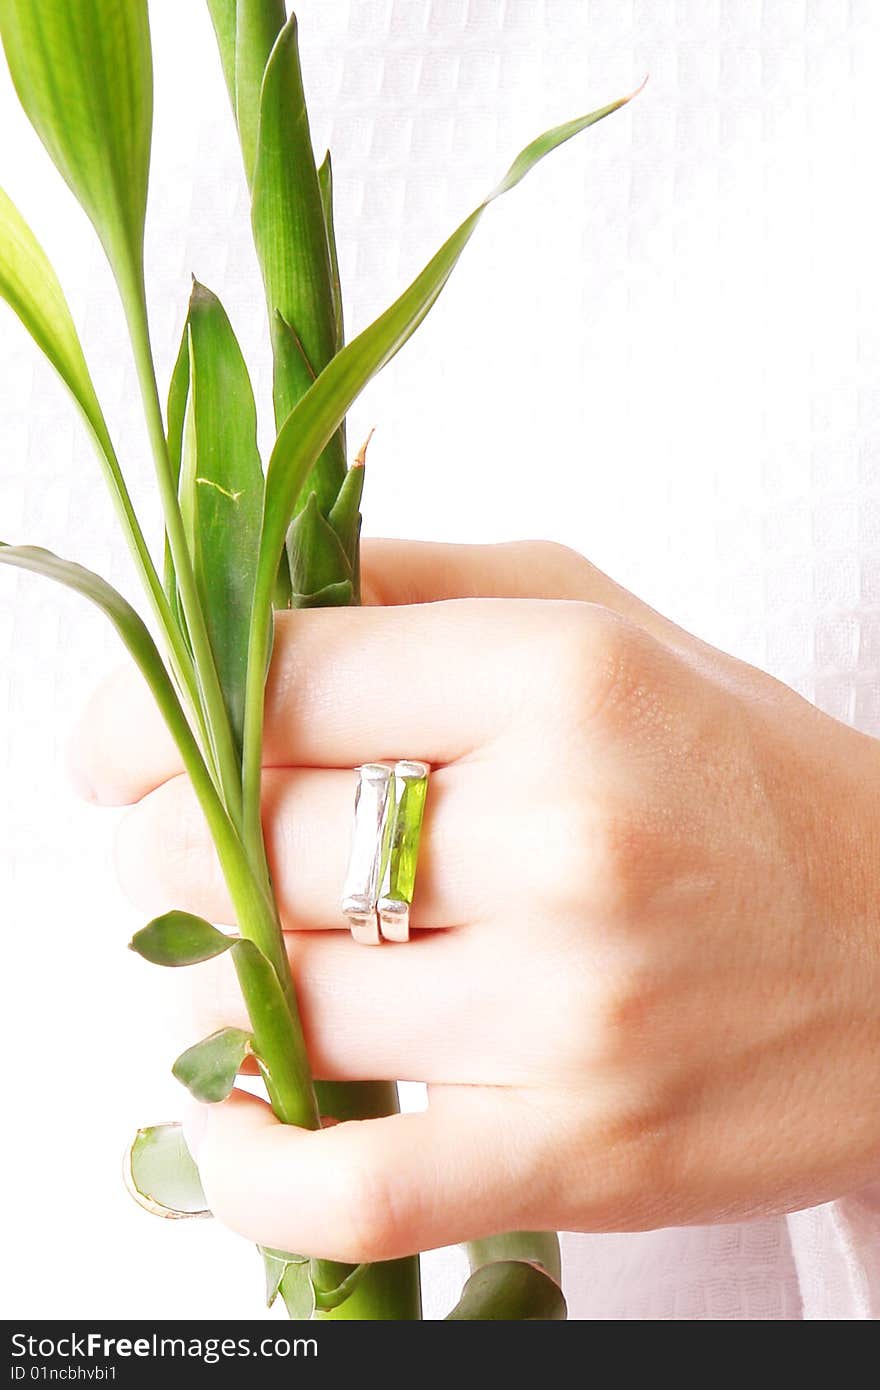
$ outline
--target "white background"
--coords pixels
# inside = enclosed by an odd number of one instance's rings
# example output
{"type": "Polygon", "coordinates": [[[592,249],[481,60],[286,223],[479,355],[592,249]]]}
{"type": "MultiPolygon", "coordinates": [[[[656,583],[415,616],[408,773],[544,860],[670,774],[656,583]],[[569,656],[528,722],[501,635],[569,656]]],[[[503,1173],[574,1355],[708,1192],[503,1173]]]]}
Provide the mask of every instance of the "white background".
{"type": "MultiPolygon", "coordinates": [[[[365,510],[367,532],[457,540],[545,536],[568,542],[699,634],[772,670],[840,717],[880,734],[880,291],[877,278],[880,9],[870,0],[305,0],[298,6],[316,146],[333,145],[349,328],[360,328],[391,299],[536,131],[629,91],[649,72],[651,82],[635,104],[567,147],[489,214],[432,318],[351,414],[353,441],[375,423],[365,510]]],[[[207,1222],[167,1227],[135,1210],[119,1184],[119,1156],[136,1125],[174,1116],[178,1096],[167,1067],[183,1040],[165,1031],[169,981],[124,950],[138,919],[113,886],[114,813],[80,806],[63,774],[67,733],[93,683],[120,658],[112,633],[77,600],[37,580],[0,574],[0,872],[2,887],[2,1019],[7,1060],[2,1161],[4,1316],[260,1316],[260,1272],[253,1252],[207,1222]]],[[[269,384],[262,308],[239,162],[209,23],[201,0],[152,0],[158,101],[147,259],[156,347],[163,382],[173,359],[192,272],[222,295],[253,367],[264,408],[269,384]]],[[[8,312],[0,315],[0,536],[44,545],[84,561],[132,594],[131,574],[89,449],[63,392],[8,312]]],[[[4,72],[0,78],[0,179],[44,241],[69,295],[138,506],[156,529],[150,474],[118,305],[92,232],[21,116],[4,72]]],[[[449,1300],[449,1262],[432,1261],[429,1309],[449,1300]]]]}

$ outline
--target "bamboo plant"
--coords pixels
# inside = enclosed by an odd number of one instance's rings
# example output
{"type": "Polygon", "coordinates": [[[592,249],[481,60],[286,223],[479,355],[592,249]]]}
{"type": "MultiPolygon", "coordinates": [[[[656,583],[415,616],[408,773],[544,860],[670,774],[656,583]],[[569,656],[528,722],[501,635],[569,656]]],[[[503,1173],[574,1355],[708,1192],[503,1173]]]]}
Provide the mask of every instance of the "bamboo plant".
{"type": "MultiPolygon", "coordinates": [[[[391,1083],[320,1084],[311,1075],[263,839],[260,809],[264,693],[276,609],[357,604],[360,507],[365,472],[363,454],[348,463],[345,413],[373,376],[393,357],[429,313],[490,202],[516,185],[546,154],[623,105],[627,97],[540,135],[518,155],[497,187],[458,227],[401,295],[367,328],[346,345],[333,214],[333,177],[329,153],[316,164],[301,77],[296,19],[282,0],[207,0],[239,139],[251,201],[252,232],[264,283],[272,357],[275,442],[264,470],[257,445],[256,406],[246,363],[219,297],[194,282],[164,413],[150,339],[143,253],[151,143],[153,84],[148,0],[0,0],[0,33],[17,96],[51,158],[91,220],[112,268],[127,323],[164,519],[161,560],[146,543],[61,285],[36,238],[9,198],[0,190],[0,292],[58,373],[83,416],[149,604],[152,627],[100,576],[32,545],[2,544],[0,562],[51,578],[83,594],[106,614],[143,674],[176,743],[209,827],[235,909],[237,936],[184,912],[170,912],[137,932],[130,946],[148,961],[178,968],[229,951],[247,1007],[250,1029],[225,1028],[189,1048],[175,1063],[174,1074],[201,1101],[218,1102],[228,1095],[247,1056],[254,1057],[273,1110],[282,1122],[316,1129],[324,1116],[358,1120],[395,1112],[398,1094],[391,1083]]],[[[291,1318],[413,1319],[421,1316],[418,1257],[357,1268],[268,1248],[262,1251],[269,1304],[280,1294],[291,1318]]],[[[471,1271],[452,1319],[564,1318],[557,1238],[551,1233],[512,1233],[470,1245],[471,1271]]],[[[142,1205],[164,1216],[208,1215],[197,1172],[177,1125],[141,1129],[129,1150],[127,1182],[142,1205]]]]}

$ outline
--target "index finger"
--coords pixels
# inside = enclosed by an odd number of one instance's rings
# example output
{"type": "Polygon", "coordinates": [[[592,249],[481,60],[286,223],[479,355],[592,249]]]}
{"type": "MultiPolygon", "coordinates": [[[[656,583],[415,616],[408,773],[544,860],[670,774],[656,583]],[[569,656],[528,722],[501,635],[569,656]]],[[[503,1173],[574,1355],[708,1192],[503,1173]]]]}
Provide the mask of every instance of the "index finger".
{"type": "MultiPolygon", "coordinates": [[[[275,645],[266,698],[264,765],[336,768],[385,759],[416,758],[434,765],[451,763],[494,741],[536,688],[545,689],[548,648],[557,648],[560,627],[578,621],[589,605],[558,601],[467,599],[389,608],[314,609],[276,614],[275,645]]],[[[139,676],[129,669],[98,691],[81,730],[73,757],[75,776],[93,799],[109,804],[124,804],[138,799],[182,770],[179,755],[139,676]]]]}

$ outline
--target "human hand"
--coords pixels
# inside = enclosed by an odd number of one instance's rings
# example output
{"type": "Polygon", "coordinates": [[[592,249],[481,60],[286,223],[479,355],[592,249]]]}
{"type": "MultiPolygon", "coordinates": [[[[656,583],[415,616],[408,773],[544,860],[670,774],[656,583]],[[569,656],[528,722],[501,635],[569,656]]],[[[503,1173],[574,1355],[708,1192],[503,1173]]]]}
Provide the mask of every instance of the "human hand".
{"type": "MultiPolygon", "coordinates": [[[[238,1092],[220,1106],[196,1107],[187,1127],[214,1215],[258,1243],[349,1261],[383,1259],[508,1229],[620,1230],[719,1221],[812,1205],[863,1185],[880,1173],[880,910],[880,755],[876,742],[827,717],[778,682],[683,633],[572,553],[555,546],[448,547],[377,542],[364,546],[366,585],[378,607],[279,614],[268,695],[264,813],[269,854],[315,1075],[328,1079],[411,1078],[429,1082],[428,1111],[306,1132],[280,1126],[263,1102],[238,1092]],[[409,945],[368,950],[353,943],[339,910],[357,762],[407,756],[433,764],[409,945]]],[[[74,751],[79,780],[98,801],[136,804],[121,825],[118,860],[124,886],[150,911],[184,908],[222,923],[234,920],[209,838],[174,748],[135,673],[127,671],[96,695],[74,751]]],[[[225,956],[192,970],[200,1032],[248,1022],[225,956]]]]}

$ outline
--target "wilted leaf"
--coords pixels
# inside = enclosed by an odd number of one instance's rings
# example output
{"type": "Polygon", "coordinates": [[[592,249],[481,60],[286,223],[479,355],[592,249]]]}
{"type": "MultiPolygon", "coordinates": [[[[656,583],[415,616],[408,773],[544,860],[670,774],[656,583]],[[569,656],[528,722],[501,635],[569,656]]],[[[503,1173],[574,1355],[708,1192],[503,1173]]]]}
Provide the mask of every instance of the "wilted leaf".
{"type": "Polygon", "coordinates": [[[124,1166],[124,1178],[129,1192],[139,1205],[152,1214],[167,1218],[207,1217],[211,1215],[201,1184],[197,1168],[186,1145],[181,1126],[175,1122],[139,1129],[126,1154],[124,1166]]]}

